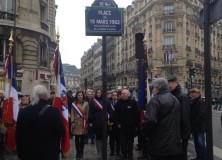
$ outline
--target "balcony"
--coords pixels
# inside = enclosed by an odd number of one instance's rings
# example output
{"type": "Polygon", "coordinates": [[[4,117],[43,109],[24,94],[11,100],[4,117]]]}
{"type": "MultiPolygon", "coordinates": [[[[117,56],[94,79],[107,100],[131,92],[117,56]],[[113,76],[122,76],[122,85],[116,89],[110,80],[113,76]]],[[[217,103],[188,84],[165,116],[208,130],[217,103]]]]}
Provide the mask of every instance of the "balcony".
{"type": "Polygon", "coordinates": [[[9,20],[10,21],[14,21],[14,13],[7,12],[3,11],[0,11],[0,19],[9,20]]]}
{"type": "Polygon", "coordinates": [[[41,29],[42,29],[48,32],[49,28],[48,24],[44,21],[41,20],[40,22],[41,24],[41,29]]]}
{"type": "Polygon", "coordinates": [[[189,35],[190,35],[190,31],[188,30],[186,30],[186,34],[189,35]]]}
{"type": "Polygon", "coordinates": [[[162,61],[162,64],[166,65],[165,66],[177,64],[177,61],[175,60],[171,60],[167,61],[162,61]]]}
{"type": "Polygon", "coordinates": [[[187,60],[186,66],[191,67],[193,67],[193,63],[192,60],[187,60]]]}
{"type": "Polygon", "coordinates": [[[191,47],[190,46],[186,46],[186,50],[190,52],[191,52],[191,47]]]}
{"type": "Polygon", "coordinates": [[[163,45],[162,49],[164,50],[175,49],[176,49],[175,44],[170,44],[172,45],[163,45]]]}
{"type": "Polygon", "coordinates": [[[40,65],[44,67],[47,67],[47,61],[45,60],[40,60],[40,65]]]}
{"type": "Polygon", "coordinates": [[[149,38],[153,37],[152,36],[152,33],[149,33],[149,38]]]}
{"type": "Polygon", "coordinates": [[[175,15],[175,11],[173,10],[165,10],[163,14],[165,15],[163,16],[170,16],[175,15]]]}
{"type": "Polygon", "coordinates": [[[195,53],[200,54],[200,50],[197,48],[195,48],[195,53]]]}
{"type": "Polygon", "coordinates": [[[175,28],[171,28],[171,29],[164,28],[163,31],[163,33],[174,33],[175,32],[175,28]]]}
{"type": "Polygon", "coordinates": [[[200,37],[198,33],[195,33],[195,37],[199,39],[200,37]]]}

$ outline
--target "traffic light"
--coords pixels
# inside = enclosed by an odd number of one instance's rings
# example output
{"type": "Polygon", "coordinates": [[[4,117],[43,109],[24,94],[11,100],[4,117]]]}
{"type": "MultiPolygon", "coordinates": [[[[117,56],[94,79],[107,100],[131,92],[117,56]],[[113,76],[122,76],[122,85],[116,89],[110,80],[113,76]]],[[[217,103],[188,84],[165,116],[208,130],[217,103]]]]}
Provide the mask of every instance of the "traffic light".
{"type": "Polygon", "coordinates": [[[136,59],[140,59],[144,58],[144,46],[143,42],[144,36],[146,34],[142,33],[136,33],[135,36],[135,53],[136,51],[135,55],[136,59]]]}
{"type": "Polygon", "coordinates": [[[195,77],[195,68],[190,68],[189,70],[191,80],[192,79],[196,78],[195,77]]]}

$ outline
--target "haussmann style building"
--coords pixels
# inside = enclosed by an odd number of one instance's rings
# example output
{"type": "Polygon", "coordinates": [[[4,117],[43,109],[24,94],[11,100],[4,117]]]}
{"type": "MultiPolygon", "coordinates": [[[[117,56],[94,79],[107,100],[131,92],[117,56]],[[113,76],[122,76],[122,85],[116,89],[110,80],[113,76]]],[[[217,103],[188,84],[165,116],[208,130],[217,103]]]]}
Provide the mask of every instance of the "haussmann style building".
{"type": "Polygon", "coordinates": [[[3,67],[5,62],[5,58],[9,48],[9,39],[11,30],[15,30],[15,37],[14,41],[17,42],[13,45],[15,52],[14,58],[15,57],[17,65],[17,81],[18,91],[24,94],[29,94],[34,85],[41,84],[45,86],[50,89],[51,76],[52,76],[51,64],[56,46],[55,20],[56,12],[57,7],[54,0],[21,0],[17,1],[13,0],[1,0],[0,3],[0,66],[1,64],[0,70],[1,74],[0,81],[0,89],[4,89],[4,80],[2,76],[3,67]]]}
{"type": "MultiPolygon", "coordinates": [[[[126,87],[133,91],[137,91],[138,87],[138,61],[135,57],[135,33],[144,33],[147,41],[148,63],[148,78],[151,84],[155,77],[167,77],[172,74],[177,76],[180,83],[184,91],[188,90],[191,84],[191,79],[189,73],[189,69],[195,68],[195,76],[192,80],[192,86],[199,88],[204,94],[204,36],[203,31],[199,27],[199,13],[203,6],[202,1],[194,0],[134,0],[124,11],[124,35],[117,37],[107,37],[107,76],[109,79],[107,82],[107,89],[116,89],[126,87]]],[[[219,21],[211,26],[211,49],[212,93],[212,97],[221,96],[222,92],[222,22],[219,21]]],[[[82,63],[81,70],[84,70],[85,63],[82,63]]]]}

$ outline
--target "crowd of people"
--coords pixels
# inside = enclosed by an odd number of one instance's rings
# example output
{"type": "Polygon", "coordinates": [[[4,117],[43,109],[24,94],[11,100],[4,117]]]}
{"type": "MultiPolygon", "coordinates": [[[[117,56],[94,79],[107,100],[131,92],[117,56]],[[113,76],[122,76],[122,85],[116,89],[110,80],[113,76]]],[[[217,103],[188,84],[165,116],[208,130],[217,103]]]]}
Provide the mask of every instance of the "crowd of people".
{"type": "MultiPolygon", "coordinates": [[[[204,132],[205,134],[205,118],[206,116],[204,102],[201,97],[200,90],[196,88],[190,89],[189,93],[183,93],[176,77],[172,76],[167,79],[163,78],[157,78],[153,84],[152,96],[149,102],[143,107],[145,115],[141,124],[141,117],[137,101],[131,95],[128,89],[108,92],[106,101],[102,100],[103,95],[102,88],[95,91],[88,89],[84,92],[79,90],[74,96],[71,90],[67,91],[68,109],[70,114],[69,123],[70,139],[75,139],[76,159],[84,159],[84,147],[91,139],[91,143],[95,145],[97,153],[97,159],[102,159],[103,122],[107,121],[107,127],[110,151],[109,156],[115,156],[122,160],[133,160],[133,145],[135,142],[134,138],[138,136],[137,150],[143,150],[142,155],[136,159],[159,160],[188,160],[187,153],[188,141],[192,133],[197,157],[193,160],[206,160],[206,150],[204,132]],[[103,113],[103,102],[107,108],[107,117],[103,113]]],[[[33,88],[32,95],[19,96],[19,112],[16,129],[16,140],[18,157],[23,160],[57,160],[60,156],[60,139],[65,131],[59,112],[56,108],[52,107],[55,92],[51,90],[49,98],[47,89],[43,85],[38,85],[33,88]]],[[[0,92],[1,103],[4,98],[4,93],[0,92]]],[[[0,149],[0,156],[2,155],[0,149]]],[[[2,147],[2,141],[0,147],[2,147]]]]}

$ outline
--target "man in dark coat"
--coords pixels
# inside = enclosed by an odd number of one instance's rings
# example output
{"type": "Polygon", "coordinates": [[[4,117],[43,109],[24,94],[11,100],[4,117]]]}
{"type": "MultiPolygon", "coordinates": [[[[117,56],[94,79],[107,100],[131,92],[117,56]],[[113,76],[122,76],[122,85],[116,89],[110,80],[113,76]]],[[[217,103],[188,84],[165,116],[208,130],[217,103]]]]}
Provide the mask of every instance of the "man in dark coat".
{"type": "Polygon", "coordinates": [[[17,151],[18,157],[22,160],[59,160],[59,153],[60,149],[59,142],[61,138],[65,131],[58,109],[54,108],[47,104],[47,90],[43,85],[38,85],[33,88],[32,98],[31,99],[31,104],[20,111],[18,116],[16,130],[16,137],[17,151]]]}
{"type": "Polygon", "coordinates": [[[114,115],[115,109],[117,102],[117,91],[113,91],[111,94],[111,98],[112,98],[109,102],[111,106],[111,108],[109,120],[109,139],[110,149],[111,151],[110,156],[114,156],[115,152],[118,157],[120,156],[120,129],[118,128],[114,119],[114,115]]]}
{"type": "Polygon", "coordinates": [[[122,158],[124,160],[128,158],[128,160],[131,160],[133,156],[132,150],[133,148],[133,143],[135,135],[137,130],[137,126],[139,121],[139,116],[137,104],[135,100],[130,99],[130,92],[126,89],[124,89],[121,93],[121,99],[117,102],[115,107],[114,118],[116,122],[117,127],[120,129],[120,135],[122,158]]]}
{"type": "Polygon", "coordinates": [[[204,101],[201,97],[200,90],[196,88],[194,88],[189,91],[189,92],[191,99],[191,107],[190,116],[191,126],[191,130],[194,140],[195,147],[196,153],[196,158],[192,160],[206,160],[207,158],[205,140],[205,127],[206,113],[205,108],[204,101]]]}
{"type": "Polygon", "coordinates": [[[181,115],[181,130],[182,148],[183,152],[181,156],[181,160],[187,160],[187,152],[188,142],[190,135],[190,102],[188,94],[183,93],[181,87],[178,83],[177,77],[173,76],[169,76],[171,77],[168,77],[168,82],[169,88],[172,94],[177,98],[180,103],[182,108],[180,109],[182,110],[181,115]]]}
{"type": "Polygon", "coordinates": [[[172,95],[168,89],[168,83],[166,79],[162,78],[157,78],[154,82],[154,87],[153,91],[155,95],[148,103],[146,113],[144,118],[144,122],[142,125],[142,131],[144,136],[147,137],[149,143],[150,159],[153,160],[180,160],[180,156],[182,152],[182,148],[180,130],[180,117],[181,113],[179,101],[172,95]]]}

